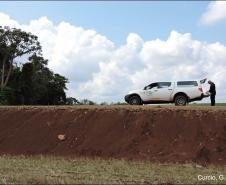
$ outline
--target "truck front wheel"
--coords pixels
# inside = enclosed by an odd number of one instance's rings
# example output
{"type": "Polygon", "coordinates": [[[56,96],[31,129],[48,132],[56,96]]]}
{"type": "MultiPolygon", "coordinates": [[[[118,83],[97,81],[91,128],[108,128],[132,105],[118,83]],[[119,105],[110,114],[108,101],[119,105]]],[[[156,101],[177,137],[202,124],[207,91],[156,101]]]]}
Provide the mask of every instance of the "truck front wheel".
{"type": "Polygon", "coordinates": [[[129,104],[132,105],[141,105],[141,103],[142,105],[141,100],[139,96],[131,96],[129,100],[129,104]]]}

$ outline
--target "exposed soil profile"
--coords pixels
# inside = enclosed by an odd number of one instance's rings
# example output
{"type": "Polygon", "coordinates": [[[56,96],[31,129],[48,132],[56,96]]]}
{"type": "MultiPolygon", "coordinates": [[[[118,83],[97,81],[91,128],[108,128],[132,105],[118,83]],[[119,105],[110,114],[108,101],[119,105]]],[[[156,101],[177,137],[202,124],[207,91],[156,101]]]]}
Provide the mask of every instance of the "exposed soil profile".
{"type": "Polygon", "coordinates": [[[205,164],[215,164],[226,165],[226,108],[222,108],[218,107],[214,108],[190,107],[180,108],[182,107],[138,106],[77,106],[73,107],[0,107],[0,154],[10,154],[15,155],[20,154],[31,155],[35,154],[68,156],[73,157],[81,156],[86,157],[119,158],[129,159],[148,160],[159,162],[177,162],[182,163],[193,162],[205,164]]]}

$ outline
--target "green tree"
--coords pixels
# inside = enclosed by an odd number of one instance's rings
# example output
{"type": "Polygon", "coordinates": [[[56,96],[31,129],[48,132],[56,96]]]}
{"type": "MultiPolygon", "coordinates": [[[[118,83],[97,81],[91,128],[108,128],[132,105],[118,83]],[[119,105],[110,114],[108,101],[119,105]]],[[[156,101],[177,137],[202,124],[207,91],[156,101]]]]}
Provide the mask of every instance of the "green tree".
{"type": "Polygon", "coordinates": [[[79,104],[79,101],[75,98],[71,97],[67,97],[66,100],[66,104],[68,105],[72,105],[79,104]]]}
{"type": "Polygon", "coordinates": [[[20,79],[21,75],[21,68],[17,66],[13,66],[13,67],[8,83],[7,87],[6,87],[1,91],[0,92],[0,104],[6,104],[16,105],[21,104],[18,97],[19,97],[21,92],[20,93],[21,81],[20,79]]]}
{"type": "Polygon", "coordinates": [[[65,77],[58,74],[54,74],[47,66],[48,60],[46,60],[42,57],[35,55],[34,55],[28,59],[31,61],[23,65],[21,77],[21,91],[24,98],[23,101],[24,104],[34,104],[51,105],[66,104],[66,95],[65,93],[67,80],[65,77]]]}
{"type": "Polygon", "coordinates": [[[14,60],[18,57],[20,57],[24,55],[28,55],[32,53],[40,53],[41,51],[41,47],[39,42],[38,41],[38,37],[29,33],[26,32],[19,29],[13,28],[4,27],[4,28],[0,27],[0,73],[1,79],[0,88],[1,92],[6,86],[9,80],[13,67],[14,60]]]}
{"type": "Polygon", "coordinates": [[[45,60],[42,56],[32,55],[27,63],[23,64],[21,68],[14,66],[12,72],[8,85],[4,90],[8,89],[11,91],[7,91],[7,97],[4,92],[5,99],[6,97],[9,103],[9,104],[13,104],[36,105],[53,105],[66,104],[66,97],[65,93],[67,80],[66,78],[58,74],[54,74],[47,66],[48,60],[45,60]]]}
{"type": "Polygon", "coordinates": [[[23,89],[26,90],[26,88],[27,88],[31,89],[27,93],[23,91],[23,96],[25,96],[25,103],[27,102],[30,104],[41,104],[43,105],[48,104],[49,97],[48,96],[48,84],[51,78],[52,78],[53,72],[51,72],[47,66],[48,62],[49,61],[40,56],[38,56],[34,54],[29,58],[29,62],[23,65],[22,72],[22,77],[21,81],[23,85],[23,89]],[[27,72],[26,68],[27,69],[31,71],[31,73],[27,72]],[[27,78],[28,80],[25,79],[27,78]]]}
{"type": "Polygon", "coordinates": [[[80,105],[96,105],[96,103],[92,101],[87,99],[84,99],[80,101],[80,105]]]}
{"type": "Polygon", "coordinates": [[[68,81],[65,77],[58,74],[53,74],[49,81],[48,86],[48,92],[49,100],[49,104],[53,105],[66,104],[66,95],[64,90],[66,90],[66,84],[68,81]]]}
{"type": "Polygon", "coordinates": [[[41,105],[45,105],[49,104],[51,105],[66,104],[67,101],[65,92],[68,81],[65,77],[55,73],[48,68],[48,60],[44,59],[41,54],[41,47],[38,41],[38,37],[26,32],[19,29],[4,27],[5,28],[0,27],[0,104],[10,104],[41,105]],[[28,57],[28,61],[23,61],[24,64],[20,66],[16,62],[19,57],[21,59],[28,57]]]}

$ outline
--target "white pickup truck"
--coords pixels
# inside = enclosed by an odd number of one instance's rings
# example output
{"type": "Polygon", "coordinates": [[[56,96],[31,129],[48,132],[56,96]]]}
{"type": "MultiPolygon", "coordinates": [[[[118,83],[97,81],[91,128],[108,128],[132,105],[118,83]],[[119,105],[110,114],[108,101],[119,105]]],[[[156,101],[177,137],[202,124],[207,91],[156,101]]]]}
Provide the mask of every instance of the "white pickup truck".
{"type": "Polygon", "coordinates": [[[130,104],[133,105],[151,104],[158,103],[156,104],[163,103],[175,103],[175,105],[179,105],[184,106],[189,102],[201,100],[205,97],[209,97],[209,94],[203,92],[202,84],[206,83],[206,79],[202,79],[204,80],[187,81],[165,82],[158,82],[152,83],[147,86],[144,87],[144,89],[131,91],[125,96],[125,101],[130,104]]]}

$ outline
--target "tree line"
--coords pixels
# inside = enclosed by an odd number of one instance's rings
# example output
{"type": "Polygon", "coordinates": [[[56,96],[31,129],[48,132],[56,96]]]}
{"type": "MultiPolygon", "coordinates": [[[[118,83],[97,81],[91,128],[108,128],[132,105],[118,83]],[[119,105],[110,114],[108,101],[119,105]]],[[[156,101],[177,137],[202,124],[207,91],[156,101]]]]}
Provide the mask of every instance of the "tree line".
{"type": "Polygon", "coordinates": [[[6,27],[0,27],[0,104],[13,105],[53,105],[66,104],[67,100],[65,91],[66,89],[66,83],[68,83],[68,79],[65,77],[50,70],[47,65],[49,60],[44,59],[42,55],[42,49],[37,36],[19,29],[6,27]]]}
{"type": "MultiPolygon", "coordinates": [[[[20,29],[0,26],[0,105],[73,105],[77,104],[82,105],[97,105],[97,103],[93,101],[86,99],[79,101],[73,97],[66,97],[65,89],[67,91],[66,84],[69,83],[67,78],[59,74],[55,73],[48,68],[48,60],[43,57],[42,52],[42,48],[38,40],[38,36],[31,34],[33,33],[26,32],[20,29]]],[[[98,105],[119,105],[123,103],[113,103],[109,104],[105,102],[103,102],[98,105]]]]}

